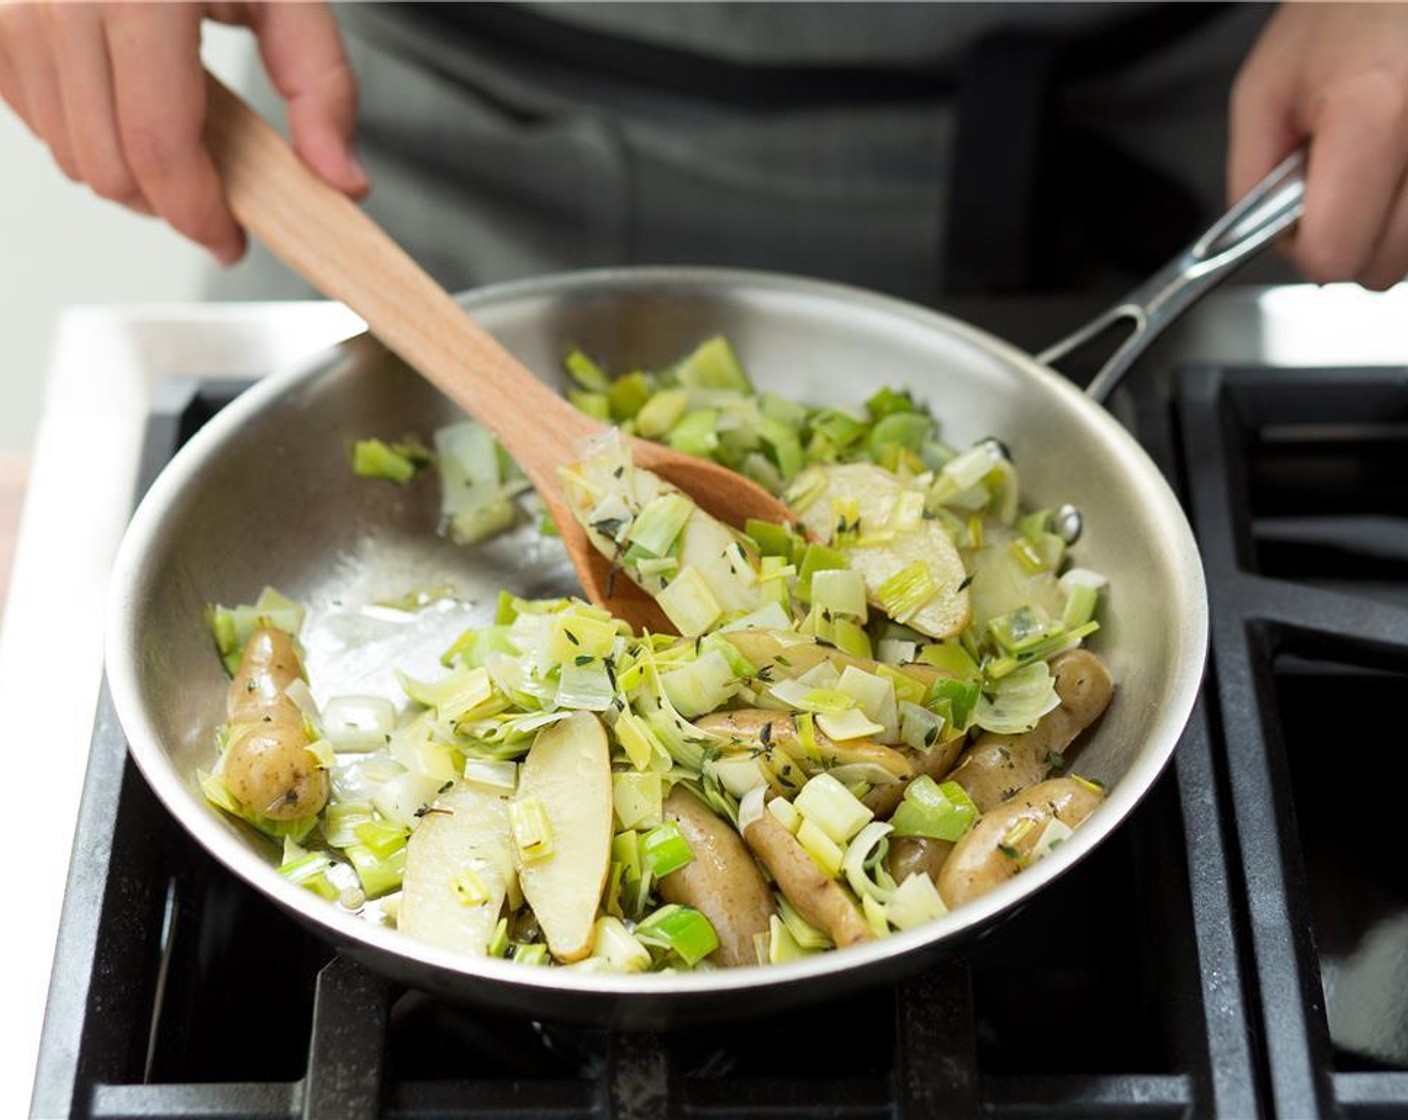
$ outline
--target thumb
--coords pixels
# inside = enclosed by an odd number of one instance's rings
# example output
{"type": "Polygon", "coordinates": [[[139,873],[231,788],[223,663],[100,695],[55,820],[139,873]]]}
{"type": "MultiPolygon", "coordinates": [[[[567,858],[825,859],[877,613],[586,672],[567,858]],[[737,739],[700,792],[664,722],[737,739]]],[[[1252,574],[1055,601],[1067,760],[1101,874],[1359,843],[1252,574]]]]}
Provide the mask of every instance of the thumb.
{"type": "Polygon", "coordinates": [[[325,3],[251,4],[253,29],[268,76],[286,102],[292,143],[300,155],[323,180],[354,198],[368,193],[370,183],[353,149],[357,103],[357,87],[333,13],[325,3]]]}

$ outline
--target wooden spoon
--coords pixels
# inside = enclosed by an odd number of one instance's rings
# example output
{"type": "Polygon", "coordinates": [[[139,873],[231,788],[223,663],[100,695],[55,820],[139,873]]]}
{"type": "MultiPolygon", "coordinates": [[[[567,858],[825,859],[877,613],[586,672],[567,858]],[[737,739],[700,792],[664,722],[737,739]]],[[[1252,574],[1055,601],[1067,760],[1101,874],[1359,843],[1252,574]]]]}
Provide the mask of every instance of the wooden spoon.
{"type": "MultiPolygon", "coordinates": [[[[652,599],[624,577],[612,579],[608,562],[592,545],[567,506],[558,471],[579,461],[582,441],[606,430],[606,426],[578,411],[498,344],[357,205],[318,178],[275,130],[237,96],[214,78],[209,78],[205,138],[222,177],[231,211],[244,226],[318,290],[350,307],[387,346],[471,416],[487,426],[528,476],[557,526],[586,596],[638,629],[674,630],[652,599]]],[[[716,464],[643,440],[630,441],[635,463],[675,484],[714,517],[740,527],[748,517],[786,523],[794,520],[787,507],[763,488],[716,464]]]]}

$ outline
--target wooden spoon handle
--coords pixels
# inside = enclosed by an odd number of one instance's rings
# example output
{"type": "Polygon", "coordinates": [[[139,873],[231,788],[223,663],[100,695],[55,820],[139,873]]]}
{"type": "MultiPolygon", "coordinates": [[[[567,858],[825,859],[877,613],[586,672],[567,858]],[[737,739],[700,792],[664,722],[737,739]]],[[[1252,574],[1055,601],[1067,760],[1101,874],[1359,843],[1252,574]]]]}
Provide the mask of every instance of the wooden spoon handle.
{"type": "Polygon", "coordinates": [[[220,82],[209,76],[206,139],[224,183],[229,204],[236,218],[314,287],[357,312],[376,336],[469,414],[490,428],[552,506],[560,493],[556,466],[575,461],[580,440],[601,429],[528,371],[484,330],[372,220],[353,202],[317,177],[274,129],[220,82]]]}

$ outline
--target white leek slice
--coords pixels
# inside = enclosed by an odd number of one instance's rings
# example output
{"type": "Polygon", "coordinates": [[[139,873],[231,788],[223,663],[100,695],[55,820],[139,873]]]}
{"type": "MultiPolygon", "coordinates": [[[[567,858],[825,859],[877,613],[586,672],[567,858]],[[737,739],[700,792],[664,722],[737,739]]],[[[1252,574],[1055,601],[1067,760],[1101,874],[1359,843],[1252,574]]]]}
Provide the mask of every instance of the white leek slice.
{"type": "Polygon", "coordinates": [[[974,722],[985,730],[1001,734],[1017,734],[1033,729],[1042,717],[1060,705],[1060,698],[1056,692],[1054,680],[1045,661],[1036,661],[1013,671],[993,686],[991,697],[986,693],[980,695],[974,710],[974,722]]]}
{"type": "Polygon", "coordinates": [[[323,734],[340,751],[371,751],[385,746],[395,726],[396,718],[395,709],[391,702],[381,697],[365,696],[340,696],[329,699],[322,709],[323,734]]]}

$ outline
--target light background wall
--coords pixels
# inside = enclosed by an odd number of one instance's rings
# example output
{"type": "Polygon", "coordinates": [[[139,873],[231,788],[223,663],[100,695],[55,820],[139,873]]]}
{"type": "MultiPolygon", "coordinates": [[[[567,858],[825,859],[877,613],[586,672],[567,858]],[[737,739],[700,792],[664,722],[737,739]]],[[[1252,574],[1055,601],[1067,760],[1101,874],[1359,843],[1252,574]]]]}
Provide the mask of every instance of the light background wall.
{"type": "MultiPolygon", "coordinates": [[[[85,187],[69,182],[55,166],[46,149],[8,109],[0,104],[0,452],[24,452],[32,442],[39,413],[56,315],[66,305],[90,303],[134,303],[197,299],[206,270],[212,267],[206,255],[155,221],[138,216],[98,198],[85,187]]],[[[253,56],[249,36],[240,30],[207,25],[204,49],[207,63],[216,74],[241,87],[253,56]]]]}

